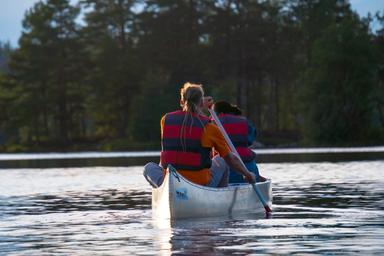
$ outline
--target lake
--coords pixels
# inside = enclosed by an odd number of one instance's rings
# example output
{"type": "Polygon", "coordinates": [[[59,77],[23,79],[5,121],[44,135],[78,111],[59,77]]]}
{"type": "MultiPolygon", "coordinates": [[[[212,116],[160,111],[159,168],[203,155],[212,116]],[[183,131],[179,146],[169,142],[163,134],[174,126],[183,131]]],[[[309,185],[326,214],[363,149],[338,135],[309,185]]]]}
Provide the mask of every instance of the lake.
{"type": "Polygon", "coordinates": [[[151,189],[141,174],[143,165],[118,166],[52,167],[53,163],[47,168],[13,168],[9,166],[0,170],[0,255],[179,255],[218,255],[229,254],[246,255],[263,253],[270,254],[321,254],[332,255],[359,254],[363,255],[384,254],[384,160],[326,162],[322,161],[296,163],[292,162],[264,163],[258,164],[262,174],[272,179],[274,199],[272,216],[266,220],[264,215],[252,215],[211,219],[185,220],[170,222],[153,219],[151,213],[151,189]]]}

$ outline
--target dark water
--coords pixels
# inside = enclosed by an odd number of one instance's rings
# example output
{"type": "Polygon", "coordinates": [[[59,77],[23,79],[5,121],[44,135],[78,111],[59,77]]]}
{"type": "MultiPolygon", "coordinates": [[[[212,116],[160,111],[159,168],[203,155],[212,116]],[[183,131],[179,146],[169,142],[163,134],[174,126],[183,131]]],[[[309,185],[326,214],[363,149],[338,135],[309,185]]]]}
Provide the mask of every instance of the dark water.
{"type": "Polygon", "coordinates": [[[316,254],[335,255],[356,254],[365,255],[384,255],[384,161],[362,161],[356,162],[279,163],[258,165],[262,174],[272,178],[274,198],[273,213],[271,219],[265,219],[263,215],[254,215],[215,219],[177,221],[171,223],[152,219],[151,214],[150,189],[141,175],[142,167],[104,167],[25,169],[0,169],[0,255],[172,255],[216,255],[231,254],[244,255],[264,253],[269,254],[292,254],[307,255],[316,254]]]}

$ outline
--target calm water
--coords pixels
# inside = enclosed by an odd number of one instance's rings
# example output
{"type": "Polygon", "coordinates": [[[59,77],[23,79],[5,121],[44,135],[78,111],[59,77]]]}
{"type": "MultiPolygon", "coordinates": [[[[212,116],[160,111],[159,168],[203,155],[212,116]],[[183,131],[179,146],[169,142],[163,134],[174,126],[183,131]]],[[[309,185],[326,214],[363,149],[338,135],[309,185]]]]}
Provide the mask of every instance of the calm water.
{"type": "MultiPolygon", "coordinates": [[[[133,151],[129,152],[92,152],[44,153],[0,153],[0,168],[44,168],[67,167],[104,166],[124,166],[143,165],[149,161],[157,162],[160,155],[160,151],[133,151]]],[[[373,147],[325,148],[297,148],[263,149],[253,149],[257,156],[257,161],[262,163],[293,162],[322,162],[327,161],[336,162],[340,161],[379,160],[384,159],[384,146],[377,146],[373,147]]]]}
{"type": "Polygon", "coordinates": [[[75,255],[215,255],[232,254],[245,255],[261,253],[276,254],[318,254],[339,255],[360,253],[361,255],[384,254],[384,161],[360,161],[362,162],[318,163],[289,163],[259,164],[262,174],[272,178],[274,195],[273,216],[266,220],[263,215],[254,215],[229,218],[165,222],[155,221],[151,216],[151,190],[141,175],[142,167],[94,167],[72,168],[20,169],[0,169],[0,255],[45,255],[52,254],[75,255]]]}

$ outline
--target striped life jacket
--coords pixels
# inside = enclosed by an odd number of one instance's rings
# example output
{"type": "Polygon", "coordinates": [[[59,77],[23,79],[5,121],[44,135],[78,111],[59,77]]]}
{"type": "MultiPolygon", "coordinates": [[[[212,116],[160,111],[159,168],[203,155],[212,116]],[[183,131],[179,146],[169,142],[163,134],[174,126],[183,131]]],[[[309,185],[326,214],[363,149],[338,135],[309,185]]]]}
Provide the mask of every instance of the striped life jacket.
{"type": "Polygon", "coordinates": [[[238,116],[230,114],[220,114],[219,118],[223,126],[240,156],[244,162],[249,162],[254,160],[256,156],[252,150],[248,148],[248,123],[246,118],[242,116],[238,116]]]}
{"type": "Polygon", "coordinates": [[[210,119],[204,116],[193,114],[191,115],[183,111],[174,111],[176,112],[169,113],[165,115],[163,130],[162,145],[162,150],[160,160],[162,167],[166,169],[169,163],[178,170],[184,170],[197,171],[211,167],[211,161],[210,154],[211,148],[204,148],[201,144],[201,139],[205,125],[209,123],[210,119]]]}

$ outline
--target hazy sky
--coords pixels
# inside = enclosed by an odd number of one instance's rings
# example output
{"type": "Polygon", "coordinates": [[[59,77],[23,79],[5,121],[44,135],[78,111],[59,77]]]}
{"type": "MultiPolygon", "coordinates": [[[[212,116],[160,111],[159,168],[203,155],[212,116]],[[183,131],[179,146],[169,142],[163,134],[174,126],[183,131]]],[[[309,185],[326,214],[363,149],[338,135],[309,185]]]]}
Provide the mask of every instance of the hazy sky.
{"type": "MultiPolygon", "coordinates": [[[[10,41],[13,46],[17,45],[18,38],[20,37],[22,29],[22,21],[25,11],[33,6],[34,3],[38,2],[38,0],[0,0],[0,42],[10,41]]],[[[366,16],[368,12],[374,13],[377,11],[384,11],[384,0],[350,0],[353,9],[357,11],[360,16],[366,16]]],[[[71,2],[77,2],[76,0],[72,0],[71,2]]]]}

